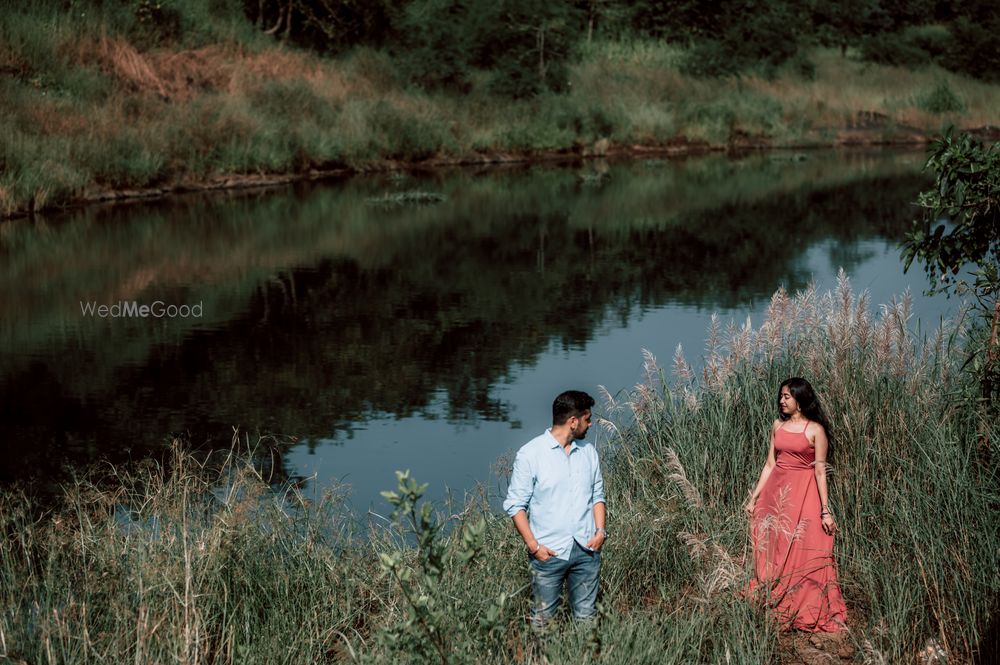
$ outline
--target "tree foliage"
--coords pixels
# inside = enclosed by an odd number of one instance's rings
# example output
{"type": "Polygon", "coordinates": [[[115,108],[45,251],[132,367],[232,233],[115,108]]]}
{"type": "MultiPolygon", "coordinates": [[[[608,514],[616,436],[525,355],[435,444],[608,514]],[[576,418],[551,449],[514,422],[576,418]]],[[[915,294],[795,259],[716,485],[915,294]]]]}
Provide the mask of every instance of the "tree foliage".
{"type": "Polygon", "coordinates": [[[567,83],[566,66],[582,33],[585,17],[582,11],[570,3],[556,2],[538,5],[530,0],[410,0],[397,16],[396,22],[399,38],[394,50],[401,67],[411,81],[429,87],[444,87],[462,90],[469,89],[478,72],[484,72],[490,90],[507,96],[522,97],[546,90],[562,90],[567,83]]]}
{"type": "MultiPolygon", "coordinates": [[[[846,57],[849,47],[861,47],[861,57],[874,62],[912,67],[935,63],[979,78],[992,79],[1000,75],[1000,16],[986,0],[962,0],[948,4],[929,0],[851,0],[826,4],[811,0],[638,0],[553,0],[544,4],[528,0],[242,0],[245,12],[265,33],[323,52],[337,53],[358,45],[384,47],[393,53],[403,74],[416,85],[468,91],[475,80],[486,81],[494,92],[518,97],[561,88],[566,84],[566,68],[579,44],[591,41],[597,35],[614,38],[632,35],[683,43],[692,47],[684,69],[695,75],[728,75],[755,69],[766,74],[797,56],[801,48],[814,44],[838,46],[846,57]]],[[[148,24],[151,11],[170,14],[173,3],[137,0],[137,15],[148,24]]]]}
{"type": "Polygon", "coordinates": [[[904,257],[906,270],[915,259],[923,264],[934,288],[959,293],[971,293],[983,327],[974,343],[971,365],[978,375],[986,398],[996,397],[1000,388],[1000,347],[998,343],[998,320],[1000,316],[1000,219],[1000,149],[997,144],[987,146],[967,133],[955,137],[950,129],[932,148],[926,167],[936,172],[936,186],[921,193],[917,202],[923,211],[904,243],[904,257]],[[972,284],[960,272],[971,263],[974,267],[971,272],[972,284]]]}

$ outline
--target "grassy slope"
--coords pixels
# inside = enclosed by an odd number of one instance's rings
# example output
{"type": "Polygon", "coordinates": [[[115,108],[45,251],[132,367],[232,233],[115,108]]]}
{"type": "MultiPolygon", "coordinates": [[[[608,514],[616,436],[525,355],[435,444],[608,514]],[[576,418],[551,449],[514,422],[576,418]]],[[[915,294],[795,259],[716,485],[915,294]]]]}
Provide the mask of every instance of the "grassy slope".
{"type": "Polygon", "coordinates": [[[703,80],[683,76],[676,67],[684,51],[667,44],[608,43],[591,45],[571,69],[570,93],[524,101],[500,100],[477,88],[465,96],[412,90],[399,80],[392,62],[384,54],[364,49],[332,61],[272,43],[248,25],[224,24],[181,47],[139,50],[100,19],[11,12],[0,18],[0,215],[7,216],[127,189],[166,189],[255,174],[300,174],[311,170],[379,168],[394,162],[483,160],[550,151],[600,152],[628,146],[826,145],[854,141],[909,140],[938,131],[946,121],[970,128],[997,124],[1000,89],[935,68],[914,71],[860,63],[823,49],[813,53],[815,80],[807,80],[788,70],[773,79],[703,80]],[[934,113],[933,94],[943,85],[961,102],[962,112],[934,113]],[[859,112],[880,114],[859,122],[859,112]]]}
{"type": "Polygon", "coordinates": [[[634,414],[634,425],[621,431],[610,425],[604,463],[613,535],[605,550],[600,630],[580,632],[562,623],[541,640],[527,627],[528,594],[525,554],[507,519],[476,502],[445,512],[457,527],[485,518],[480,552],[467,563],[451,556],[464,548],[459,537],[446,544],[442,578],[429,585],[416,551],[400,547],[402,537],[377,519],[367,541],[354,539],[333,491],[309,501],[294,489],[273,495],[250,469],[226,464],[212,474],[181,456],[166,477],[153,465],[67,488],[65,506],[39,521],[16,491],[0,491],[0,528],[11,536],[0,541],[0,655],[30,662],[295,662],[440,663],[436,645],[455,655],[453,662],[512,663],[735,663],[795,662],[765,616],[739,596],[753,568],[742,502],[763,464],[776,384],[790,374],[806,374],[821,393],[836,432],[831,502],[842,530],[835,543],[841,583],[849,610],[851,631],[833,650],[865,663],[914,663],[917,650],[947,652],[949,662],[966,662],[983,638],[1000,582],[1000,490],[994,461],[1000,449],[998,422],[983,419],[962,399],[976,392],[957,368],[962,359],[947,327],[939,337],[919,341],[900,324],[910,316],[904,300],[874,316],[866,298],[856,298],[845,279],[835,294],[776,295],[762,328],[712,332],[704,376],[695,378],[680,357],[666,373],[647,356],[648,382],[602,406],[602,413],[622,423],[634,414]],[[380,561],[395,560],[402,586],[380,561]]]}

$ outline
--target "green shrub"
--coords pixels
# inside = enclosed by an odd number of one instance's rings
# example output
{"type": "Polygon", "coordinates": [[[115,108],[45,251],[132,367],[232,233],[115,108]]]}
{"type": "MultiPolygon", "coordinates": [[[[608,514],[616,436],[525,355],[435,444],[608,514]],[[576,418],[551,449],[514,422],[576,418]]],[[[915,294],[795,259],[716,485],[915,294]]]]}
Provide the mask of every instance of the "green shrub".
{"type": "Polygon", "coordinates": [[[743,63],[728,43],[720,40],[706,40],[697,43],[690,49],[680,64],[681,71],[692,76],[703,77],[720,77],[734,75],[742,69],[743,63]]]}
{"type": "Polygon", "coordinates": [[[942,81],[930,91],[917,99],[917,106],[923,110],[936,114],[954,112],[961,112],[965,110],[965,105],[960,97],[953,92],[946,82],[942,81]]]}
{"type": "Polygon", "coordinates": [[[166,164],[164,158],[143,141],[142,137],[132,132],[127,132],[104,140],[102,144],[82,146],[85,152],[81,156],[81,162],[91,170],[95,181],[112,188],[147,186],[157,181],[164,173],[166,164]]]}
{"type": "Polygon", "coordinates": [[[983,80],[995,82],[1000,80],[1000,17],[986,24],[972,21],[962,17],[952,24],[953,39],[951,48],[944,58],[943,64],[948,68],[983,80]]]}
{"type": "Polygon", "coordinates": [[[952,46],[952,34],[946,26],[937,24],[912,26],[905,29],[902,33],[901,37],[903,41],[926,52],[935,60],[945,55],[952,46]]]}
{"type": "Polygon", "coordinates": [[[726,11],[720,29],[710,33],[713,37],[698,41],[681,64],[682,70],[695,76],[725,76],[734,74],[746,69],[755,68],[769,78],[775,74],[777,68],[797,55],[799,48],[800,36],[794,27],[798,24],[794,11],[783,5],[773,3],[762,10],[751,3],[734,2],[731,11],[726,11]]]}
{"type": "Polygon", "coordinates": [[[372,134],[372,138],[378,145],[374,151],[375,155],[387,157],[391,159],[419,160],[429,158],[439,151],[447,141],[443,126],[414,114],[408,114],[383,100],[373,106],[368,119],[372,134]]]}
{"type": "Polygon", "coordinates": [[[875,63],[909,67],[913,68],[929,64],[932,60],[930,53],[909,41],[901,33],[883,33],[867,37],[861,44],[861,55],[864,60],[875,63]]]}
{"type": "Polygon", "coordinates": [[[807,55],[800,51],[786,63],[787,68],[795,75],[804,80],[811,81],[815,80],[816,74],[816,65],[807,55]]]}
{"type": "Polygon", "coordinates": [[[404,5],[396,22],[401,42],[396,62],[406,79],[426,87],[445,87],[467,91],[477,43],[481,37],[477,13],[467,0],[414,0],[404,5]]]}
{"type": "Polygon", "coordinates": [[[169,4],[158,0],[139,0],[134,9],[134,26],[131,35],[139,47],[147,47],[180,41],[182,34],[182,17],[180,12],[169,4]]]}
{"type": "Polygon", "coordinates": [[[269,80],[259,87],[252,90],[248,96],[251,103],[255,108],[276,119],[286,120],[293,117],[297,123],[307,118],[321,123],[333,124],[336,119],[336,108],[327,100],[318,95],[309,83],[301,79],[294,80],[269,80]]]}
{"type": "Polygon", "coordinates": [[[482,516],[474,520],[466,520],[450,547],[442,531],[444,524],[436,518],[432,504],[421,500],[428,485],[418,485],[409,474],[397,471],[398,491],[381,492],[393,507],[392,520],[397,534],[416,543],[416,551],[395,550],[378,554],[381,566],[398,587],[401,597],[401,619],[383,628],[377,638],[386,655],[396,662],[460,665],[478,661],[485,655],[502,654],[505,634],[507,594],[503,593],[496,599],[464,598],[456,596],[452,591],[468,567],[475,564],[483,551],[487,522],[482,516]]]}

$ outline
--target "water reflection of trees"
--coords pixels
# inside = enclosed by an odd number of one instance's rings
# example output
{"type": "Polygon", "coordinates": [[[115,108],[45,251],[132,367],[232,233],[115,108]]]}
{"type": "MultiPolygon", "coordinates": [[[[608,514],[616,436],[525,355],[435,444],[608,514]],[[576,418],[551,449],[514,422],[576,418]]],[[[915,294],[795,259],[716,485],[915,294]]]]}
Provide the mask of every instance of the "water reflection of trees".
{"type": "Polygon", "coordinates": [[[156,207],[123,224],[86,216],[32,239],[30,230],[7,235],[4,293],[11,293],[16,280],[33,293],[75,308],[82,292],[97,300],[169,293],[178,301],[204,300],[208,320],[195,323],[86,322],[28,299],[0,302],[6,313],[0,332],[15,351],[0,353],[0,432],[12,452],[4,475],[51,474],[55,465],[109,456],[141,456],[174,433],[186,433],[194,443],[217,437],[227,445],[231,425],[312,437],[328,436],[377,415],[505,420],[509,413],[491,389],[518,365],[531,365],[553,340],[566,347],[582,347],[609,317],[625,321],[636,308],[677,302],[728,309],[768,295],[780,281],[795,289],[809,280],[803,254],[813,243],[832,241],[835,251],[866,238],[897,238],[910,220],[909,202],[922,185],[918,177],[891,161],[862,175],[833,163],[771,173],[772,162],[757,160],[758,169],[718,162],[719,173],[706,175],[695,163],[670,169],[619,168],[602,188],[583,187],[572,171],[550,170],[410,183],[447,191],[449,202],[429,209],[374,210],[363,201],[380,186],[369,183],[290,196],[255,197],[183,211],[156,207]],[[52,268],[49,279],[38,278],[36,262],[68,260],[77,268],[52,268]]]}

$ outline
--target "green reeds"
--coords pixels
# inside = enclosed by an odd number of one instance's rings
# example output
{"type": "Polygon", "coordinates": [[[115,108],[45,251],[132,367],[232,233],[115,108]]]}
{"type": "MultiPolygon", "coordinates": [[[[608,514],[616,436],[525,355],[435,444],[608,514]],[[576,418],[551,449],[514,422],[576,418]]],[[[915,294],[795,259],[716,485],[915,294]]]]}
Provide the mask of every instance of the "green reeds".
{"type": "Polygon", "coordinates": [[[836,544],[839,577],[850,615],[850,630],[836,648],[853,652],[856,662],[912,662],[918,651],[964,660],[976,651],[1000,585],[1000,492],[995,467],[1000,428],[971,406],[976,386],[960,371],[964,325],[960,319],[925,339],[912,334],[907,298],[872,312],[866,296],[856,297],[845,276],[833,294],[777,292],[761,326],[713,324],[702,370],[694,372],[679,351],[668,373],[647,352],[645,380],[626,394],[605,397],[605,470],[612,537],[605,548],[600,622],[593,628],[560,621],[544,636],[530,630],[527,556],[508,519],[479,500],[435,516],[422,508],[416,483],[402,487],[398,519],[374,522],[361,534],[333,491],[311,499],[293,486],[274,489],[254,470],[253,455],[203,459],[178,451],[164,467],[149,462],[68,485],[59,505],[42,510],[14,489],[0,491],[0,656],[35,663],[162,662],[202,663],[449,662],[456,653],[483,663],[758,663],[778,661],[785,641],[766,614],[741,598],[753,566],[743,502],[765,459],[778,383],[792,374],[806,376],[816,387],[833,424],[831,503],[841,528],[836,544]]]}

